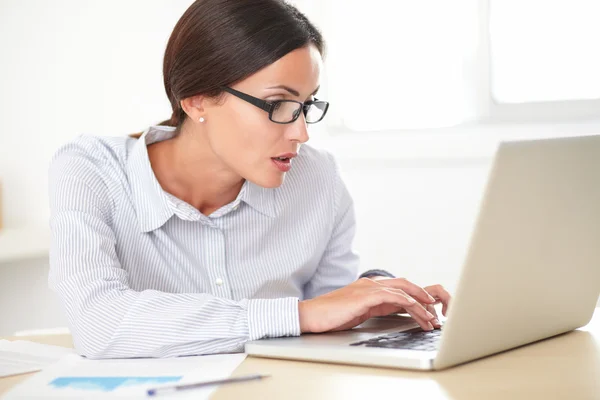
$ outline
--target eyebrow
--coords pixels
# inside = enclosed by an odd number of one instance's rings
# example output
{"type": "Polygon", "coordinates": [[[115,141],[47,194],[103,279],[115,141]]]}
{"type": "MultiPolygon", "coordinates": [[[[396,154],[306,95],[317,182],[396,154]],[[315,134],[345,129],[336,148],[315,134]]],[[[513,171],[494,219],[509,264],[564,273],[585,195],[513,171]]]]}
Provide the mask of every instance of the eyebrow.
{"type": "MultiPolygon", "coordinates": [[[[301,96],[300,95],[299,92],[287,86],[283,85],[277,85],[279,86],[275,86],[267,88],[268,89],[283,89],[287,91],[291,94],[297,97],[301,96]]],[[[316,89],[311,95],[315,95],[319,90],[320,88],[320,84],[316,89]]]]}

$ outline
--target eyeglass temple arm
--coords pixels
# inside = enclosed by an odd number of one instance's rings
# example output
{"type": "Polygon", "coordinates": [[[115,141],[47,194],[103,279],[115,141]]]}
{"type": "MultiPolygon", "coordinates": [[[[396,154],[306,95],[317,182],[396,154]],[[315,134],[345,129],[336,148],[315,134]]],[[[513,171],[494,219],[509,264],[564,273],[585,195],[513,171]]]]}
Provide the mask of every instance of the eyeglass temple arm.
{"type": "Polygon", "coordinates": [[[237,97],[246,101],[251,104],[268,112],[271,112],[272,104],[257,98],[238,91],[234,89],[227,87],[223,87],[222,89],[227,92],[237,97]]]}

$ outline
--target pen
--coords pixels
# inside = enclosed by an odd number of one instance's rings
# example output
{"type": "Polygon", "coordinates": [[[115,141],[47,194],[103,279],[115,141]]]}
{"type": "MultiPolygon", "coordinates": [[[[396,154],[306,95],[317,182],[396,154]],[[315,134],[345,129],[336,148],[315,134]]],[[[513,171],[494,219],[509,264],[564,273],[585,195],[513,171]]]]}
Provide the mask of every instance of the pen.
{"type": "Polygon", "coordinates": [[[168,392],[184,390],[205,387],[214,385],[231,383],[263,379],[271,376],[269,375],[252,374],[254,375],[249,375],[236,377],[217,380],[196,383],[186,384],[171,386],[161,387],[147,390],[147,396],[153,396],[159,394],[163,392],[168,392]]]}

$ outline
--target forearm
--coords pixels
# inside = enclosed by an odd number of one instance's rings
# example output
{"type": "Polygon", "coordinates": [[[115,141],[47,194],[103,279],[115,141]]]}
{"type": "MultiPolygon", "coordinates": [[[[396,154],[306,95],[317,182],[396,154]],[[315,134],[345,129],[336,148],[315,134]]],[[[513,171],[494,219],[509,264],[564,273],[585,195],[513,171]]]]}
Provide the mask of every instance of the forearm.
{"type": "Polygon", "coordinates": [[[267,337],[300,335],[297,298],[243,300],[238,302],[201,293],[175,294],[149,290],[137,292],[110,281],[103,280],[73,291],[68,283],[64,283],[56,288],[64,301],[76,348],[80,354],[92,358],[168,357],[242,351],[246,341],[267,337]]]}

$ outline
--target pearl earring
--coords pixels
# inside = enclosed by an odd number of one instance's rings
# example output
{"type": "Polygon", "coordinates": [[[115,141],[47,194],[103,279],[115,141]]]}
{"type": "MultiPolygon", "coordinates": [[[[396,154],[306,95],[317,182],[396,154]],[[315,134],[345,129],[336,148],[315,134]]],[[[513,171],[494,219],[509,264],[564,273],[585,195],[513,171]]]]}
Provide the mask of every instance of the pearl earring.
{"type": "Polygon", "coordinates": [[[202,123],[205,121],[204,117],[200,117],[199,122],[202,123]]]}

